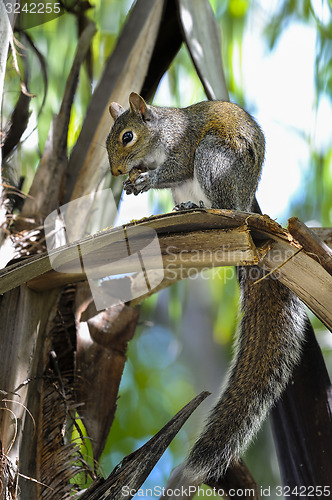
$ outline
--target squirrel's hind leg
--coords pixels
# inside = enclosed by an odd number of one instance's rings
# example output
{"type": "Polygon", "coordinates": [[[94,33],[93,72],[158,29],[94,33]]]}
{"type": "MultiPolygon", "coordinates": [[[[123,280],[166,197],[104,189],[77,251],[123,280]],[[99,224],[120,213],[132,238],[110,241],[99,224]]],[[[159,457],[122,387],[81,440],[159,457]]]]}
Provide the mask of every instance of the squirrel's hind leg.
{"type": "Polygon", "coordinates": [[[199,208],[200,209],[205,209],[206,207],[203,200],[199,200],[199,205],[196,203],[192,201],[183,202],[178,204],[174,206],[173,211],[191,210],[199,208]]]}
{"type": "Polygon", "coordinates": [[[249,194],[255,192],[255,187],[251,188],[249,184],[252,180],[247,174],[248,169],[245,165],[245,161],[250,161],[241,152],[232,150],[231,146],[214,135],[207,135],[201,141],[196,148],[194,162],[194,178],[202,191],[210,200],[210,207],[216,209],[239,210],[250,211],[253,195],[249,194]]]}

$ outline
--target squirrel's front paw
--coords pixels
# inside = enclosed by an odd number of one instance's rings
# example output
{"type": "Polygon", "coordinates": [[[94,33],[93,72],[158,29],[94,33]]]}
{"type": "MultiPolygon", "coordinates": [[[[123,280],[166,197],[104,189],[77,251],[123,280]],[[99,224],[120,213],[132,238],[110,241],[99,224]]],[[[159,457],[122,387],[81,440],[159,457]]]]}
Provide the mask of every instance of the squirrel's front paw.
{"type": "Polygon", "coordinates": [[[134,192],[134,186],[130,179],[128,179],[124,181],[123,184],[124,192],[125,190],[126,194],[130,194],[134,192]]]}
{"type": "Polygon", "coordinates": [[[135,189],[134,194],[136,194],[147,191],[151,188],[151,179],[150,172],[142,172],[137,178],[134,182],[134,187],[135,189]]]}
{"type": "Polygon", "coordinates": [[[127,194],[132,194],[137,195],[140,193],[147,191],[151,188],[151,183],[150,172],[142,172],[133,182],[129,179],[127,179],[124,183],[124,189],[127,194]]]}

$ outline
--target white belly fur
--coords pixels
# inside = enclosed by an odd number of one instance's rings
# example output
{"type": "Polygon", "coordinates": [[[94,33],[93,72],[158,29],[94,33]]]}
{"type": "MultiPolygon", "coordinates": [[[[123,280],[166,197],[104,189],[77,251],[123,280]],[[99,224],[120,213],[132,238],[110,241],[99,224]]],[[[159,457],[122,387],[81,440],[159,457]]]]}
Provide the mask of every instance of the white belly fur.
{"type": "Polygon", "coordinates": [[[211,202],[206,195],[200,186],[196,178],[194,178],[186,181],[182,183],[178,186],[172,189],[172,194],[175,205],[185,202],[191,201],[199,205],[199,201],[203,201],[206,208],[211,208],[211,202]]]}

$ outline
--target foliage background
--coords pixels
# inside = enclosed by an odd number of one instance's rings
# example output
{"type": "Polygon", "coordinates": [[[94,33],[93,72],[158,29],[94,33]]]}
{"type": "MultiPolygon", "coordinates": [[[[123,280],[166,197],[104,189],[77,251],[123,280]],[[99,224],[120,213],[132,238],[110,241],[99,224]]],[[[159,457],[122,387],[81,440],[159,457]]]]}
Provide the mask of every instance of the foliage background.
{"type": "MultiPolygon", "coordinates": [[[[331,105],[332,85],[332,28],[331,3],[327,0],[285,0],[281,2],[246,0],[209,0],[222,30],[224,67],[231,98],[258,118],[267,136],[268,151],[259,199],[263,211],[283,223],[290,215],[325,226],[331,226],[332,212],[332,140],[326,132],[332,121],[331,105]],[[257,56],[249,51],[256,48],[265,60],[272,60],[285,39],[292,45],[298,27],[311,34],[313,42],[312,53],[302,52],[301,42],[296,46],[299,60],[304,58],[311,69],[312,95],[305,93],[309,87],[302,80],[294,60],[279,59],[268,80],[257,56]],[[302,99],[311,109],[309,120],[300,124],[294,117],[298,112],[295,103],[302,99]],[[286,101],[287,107],[281,124],[278,115],[273,116],[273,109],[283,108],[286,101]],[[265,100],[275,103],[267,111],[261,107],[265,100]],[[262,96],[262,80],[267,83],[262,96]],[[295,68],[294,74],[288,71],[293,64],[295,68]],[[292,175],[296,176],[297,182],[292,183],[292,175]]],[[[172,444],[147,482],[147,486],[164,485],[171,469],[182,460],[196,436],[204,415],[216,396],[232,355],[232,341],[236,328],[237,319],[238,287],[233,269],[205,272],[203,277],[193,277],[147,300],[142,307],[140,326],[129,347],[128,358],[121,386],[117,414],[101,462],[106,474],[126,455],[145,442],[185,403],[203,388],[214,393],[202,408],[198,410],[172,444]]],[[[43,64],[22,33],[16,36],[27,48],[30,74],[29,91],[35,95],[28,130],[11,160],[10,178],[16,183],[24,176],[23,192],[28,191],[45,144],[52,117],[58,110],[76,46],[77,36],[76,18],[70,13],[26,31],[44,58],[43,64]],[[47,85],[42,76],[43,68],[47,73],[47,85]]],[[[89,15],[99,28],[92,44],[93,78],[91,85],[85,68],[81,71],[79,87],[72,112],[68,140],[69,149],[75,142],[93,90],[101,74],[104,62],[113,48],[132,1],[128,0],[93,0],[89,15]]],[[[183,106],[205,99],[203,90],[187,52],[183,46],[159,87],[154,100],[156,104],[183,106]]],[[[259,485],[264,487],[281,484],[268,422],[246,455],[246,461],[259,485]]],[[[133,203],[127,197],[122,203],[133,210],[131,219],[139,208],[146,215],[170,210],[172,206],[168,193],[159,192],[136,198],[133,203]]],[[[19,79],[9,58],[6,78],[2,122],[6,124],[19,94],[19,79]]],[[[312,319],[328,365],[332,366],[332,338],[316,318],[312,319]]]]}

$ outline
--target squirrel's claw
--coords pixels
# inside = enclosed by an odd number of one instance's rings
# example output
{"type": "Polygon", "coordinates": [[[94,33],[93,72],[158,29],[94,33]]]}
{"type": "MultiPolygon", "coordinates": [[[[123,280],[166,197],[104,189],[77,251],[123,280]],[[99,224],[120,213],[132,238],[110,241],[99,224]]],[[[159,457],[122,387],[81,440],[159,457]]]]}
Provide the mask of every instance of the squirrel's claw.
{"type": "Polygon", "coordinates": [[[128,179],[123,182],[124,192],[125,190],[126,194],[130,194],[134,193],[134,186],[130,180],[128,179]]]}
{"type": "Polygon", "coordinates": [[[203,201],[201,200],[198,205],[195,203],[191,201],[183,202],[177,205],[173,208],[173,212],[174,211],[191,210],[199,208],[206,208],[203,201]]]}

